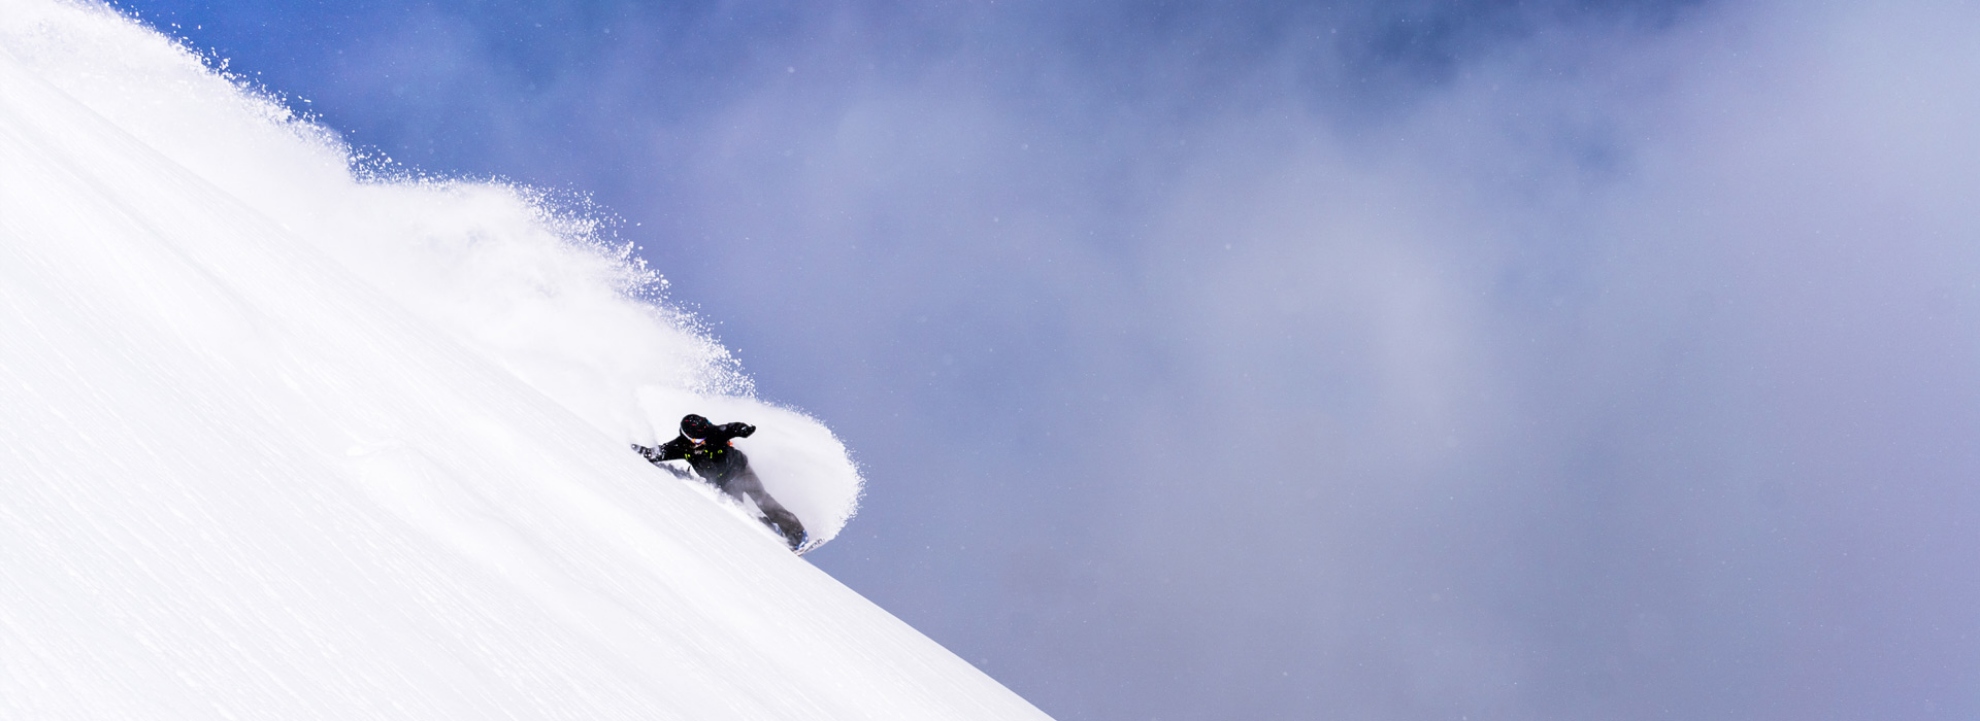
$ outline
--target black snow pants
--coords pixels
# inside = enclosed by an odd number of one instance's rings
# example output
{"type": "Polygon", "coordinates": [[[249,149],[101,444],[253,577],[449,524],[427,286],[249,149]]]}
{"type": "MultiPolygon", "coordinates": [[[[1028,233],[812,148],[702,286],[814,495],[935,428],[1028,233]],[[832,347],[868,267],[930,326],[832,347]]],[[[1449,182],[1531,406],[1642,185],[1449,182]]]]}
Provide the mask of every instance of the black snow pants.
{"type": "Polygon", "coordinates": [[[716,486],[723,492],[739,501],[747,499],[763,513],[765,523],[782,535],[794,550],[800,546],[806,537],[806,532],[797,517],[766,492],[760,480],[752,469],[745,467],[716,486]]]}

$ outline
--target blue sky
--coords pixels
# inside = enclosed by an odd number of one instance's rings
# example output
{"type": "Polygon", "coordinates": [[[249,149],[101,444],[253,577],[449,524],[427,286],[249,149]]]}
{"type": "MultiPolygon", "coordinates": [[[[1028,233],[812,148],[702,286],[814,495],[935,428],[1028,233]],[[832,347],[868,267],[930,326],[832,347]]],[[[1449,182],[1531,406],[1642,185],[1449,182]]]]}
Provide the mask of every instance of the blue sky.
{"type": "Polygon", "coordinates": [[[1707,2],[515,3],[121,3],[310,111],[349,140],[430,172],[496,176],[591,195],[753,373],[763,396],[813,412],[846,438],[871,478],[863,513],[838,541],[809,558],[1060,718],[1962,718],[1980,712],[1980,573],[1974,570],[1980,383],[1973,122],[1980,118],[1968,6],[1920,1],[1869,12],[1826,3],[1707,2]]]}

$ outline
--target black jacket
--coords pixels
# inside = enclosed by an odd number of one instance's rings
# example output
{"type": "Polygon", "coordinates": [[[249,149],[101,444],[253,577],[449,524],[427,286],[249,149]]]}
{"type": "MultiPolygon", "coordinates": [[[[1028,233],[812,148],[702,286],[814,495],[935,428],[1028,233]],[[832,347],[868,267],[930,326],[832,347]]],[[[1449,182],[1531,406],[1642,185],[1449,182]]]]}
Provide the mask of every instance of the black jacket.
{"type": "Polygon", "coordinates": [[[748,469],[748,462],[743,453],[730,445],[731,439],[749,437],[756,429],[749,424],[737,422],[712,427],[708,437],[699,442],[682,435],[654,449],[642,451],[650,462],[683,459],[702,477],[720,488],[725,488],[730,480],[748,469]]]}

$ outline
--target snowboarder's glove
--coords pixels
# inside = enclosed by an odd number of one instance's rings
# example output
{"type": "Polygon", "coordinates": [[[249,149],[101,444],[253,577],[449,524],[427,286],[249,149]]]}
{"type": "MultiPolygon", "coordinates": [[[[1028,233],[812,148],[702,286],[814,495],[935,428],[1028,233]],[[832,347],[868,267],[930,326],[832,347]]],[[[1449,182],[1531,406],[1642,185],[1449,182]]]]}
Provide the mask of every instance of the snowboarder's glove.
{"type": "Polygon", "coordinates": [[[737,437],[748,437],[753,434],[756,429],[754,426],[744,423],[733,424],[734,435],[737,437]]]}

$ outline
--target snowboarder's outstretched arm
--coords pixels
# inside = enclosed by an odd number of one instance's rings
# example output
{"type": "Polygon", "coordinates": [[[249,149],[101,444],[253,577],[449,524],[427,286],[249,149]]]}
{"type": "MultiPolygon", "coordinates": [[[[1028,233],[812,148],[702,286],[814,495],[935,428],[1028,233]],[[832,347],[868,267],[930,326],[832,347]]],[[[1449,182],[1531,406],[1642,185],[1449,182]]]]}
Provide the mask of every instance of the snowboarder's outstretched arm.
{"type": "MultiPolygon", "coordinates": [[[[697,442],[683,434],[670,441],[657,447],[648,447],[633,443],[631,447],[652,463],[686,458],[697,442]]],[[[733,438],[747,438],[757,429],[748,423],[735,422],[717,426],[709,426],[704,441],[717,445],[724,445],[733,438]]]]}
{"type": "Polygon", "coordinates": [[[649,447],[636,444],[632,444],[632,448],[639,453],[651,463],[658,463],[669,460],[683,459],[687,457],[687,452],[693,448],[694,442],[684,436],[677,436],[676,438],[657,447],[649,447]]]}

